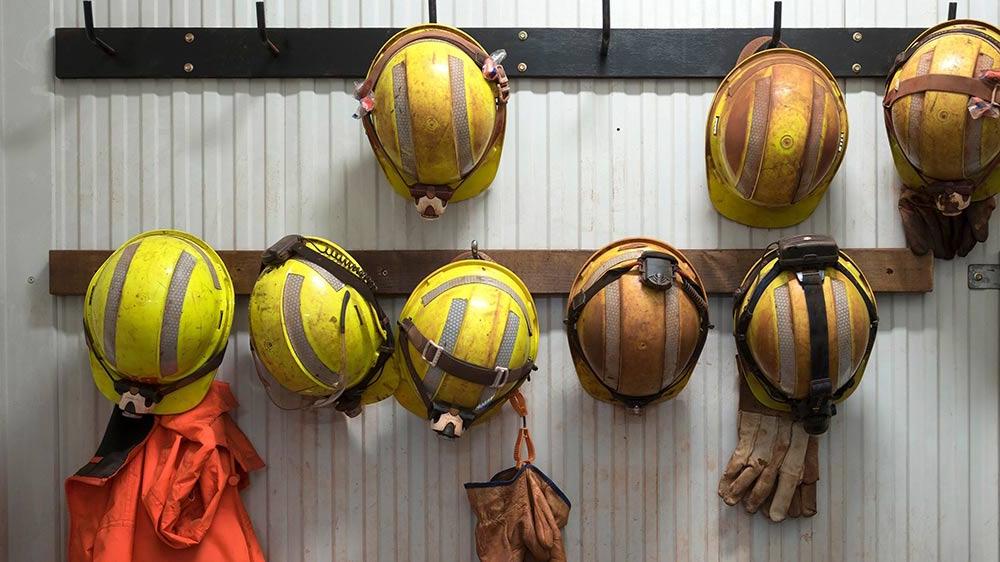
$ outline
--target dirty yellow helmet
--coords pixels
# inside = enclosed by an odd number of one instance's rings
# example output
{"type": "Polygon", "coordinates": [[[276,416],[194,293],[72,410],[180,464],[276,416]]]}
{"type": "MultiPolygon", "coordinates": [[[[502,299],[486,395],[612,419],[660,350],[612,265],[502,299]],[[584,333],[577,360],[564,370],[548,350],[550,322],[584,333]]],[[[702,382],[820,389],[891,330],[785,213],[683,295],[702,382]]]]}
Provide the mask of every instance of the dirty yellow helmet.
{"type": "Polygon", "coordinates": [[[539,341],[538,317],[534,302],[522,281],[505,267],[485,259],[459,259],[433,272],[418,285],[405,304],[399,324],[398,349],[394,359],[401,380],[395,395],[398,402],[411,412],[432,422],[432,429],[447,437],[459,437],[464,430],[498,410],[507,397],[524,382],[535,367],[539,341]]]}
{"type": "Polygon", "coordinates": [[[889,74],[883,103],[886,128],[896,169],[906,187],[930,196],[939,211],[949,215],[957,214],[971,203],[991,197],[1000,191],[1000,118],[985,116],[974,118],[970,113],[977,97],[984,110],[1000,102],[1000,74],[986,75],[1000,71],[1000,28],[974,20],[951,20],[926,30],[897,58],[889,74]]]}
{"type": "Polygon", "coordinates": [[[362,108],[358,113],[379,163],[393,188],[401,195],[414,200],[418,211],[424,218],[435,219],[443,213],[448,202],[468,199],[485,190],[495,177],[501,154],[506,120],[506,105],[509,92],[508,82],[503,67],[487,52],[470,36],[460,30],[442,25],[428,24],[407,28],[393,36],[382,48],[372,63],[366,79],[355,91],[362,108]]]}
{"type": "Polygon", "coordinates": [[[707,297],[697,273],[681,252],[660,241],[643,238],[628,238],[611,244],[593,254],[578,273],[569,294],[566,323],[570,350],[581,386],[593,397],[606,402],[623,404],[637,414],[645,406],[673,398],[685,387],[705,343],[709,327],[707,297]]]}
{"type": "Polygon", "coordinates": [[[807,432],[817,434],[827,431],[830,416],[836,413],[835,404],[848,397],[858,386],[874,344],[878,320],[874,293],[858,266],[827,235],[803,235],[784,239],[768,250],[750,270],[737,291],[734,303],[734,333],[737,345],[739,368],[757,400],[766,407],[791,413],[796,420],[802,421],[807,432]]]}
{"type": "Polygon", "coordinates": [[[197,405],[206,394],[225,353],[234,313],[234,291],[228,271],[216,252],[203,241],[190,234],[174,230],[152,230],[132,238],[114,252],[97,271],[89,284],[84,305],[84,330],[88,346],[93,380],[102,393],[129,414],[173,414],[183,412],[197,405]]]}
{"type": "Polygon", "coordinates": [[[783,47],[760,50],[770,38],[760,38],[747,45],[736,65],[719,86],[707,121],[706,150],[709,196],[718,212],[731,220],[754,227],[779,228],[797,224],[809,216],[821,201],[842,160],[848,139],[848,119],[842,92],[829,70],[815,58],[799,50],[783,47]]]}
{"type": "Polygon", "coordinates": [[[351,416],[359,414],[362,406],[391,396],[399,379],[392,373],[382,375],[383,368],[394,348],[390,322],[375,298],[373,282],[354,258],[339,246],[322,238],[288,235],[265,251],[262,257],[262,269],[251,294],[249,315],[251,350],[260,377],[276,405],[288,409],[332,405],[351,416]],[[279,403],[270,387],[269,378],[275,380],[286,390],[297,395],[298,404],[286,406],[279,403]]]}

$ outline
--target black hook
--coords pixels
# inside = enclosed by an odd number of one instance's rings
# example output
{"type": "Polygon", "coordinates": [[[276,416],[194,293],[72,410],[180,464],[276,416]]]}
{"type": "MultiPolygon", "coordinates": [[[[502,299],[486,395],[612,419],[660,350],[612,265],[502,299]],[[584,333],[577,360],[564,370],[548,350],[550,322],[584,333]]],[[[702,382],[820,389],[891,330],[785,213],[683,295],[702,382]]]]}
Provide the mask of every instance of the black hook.
{"type": "Polygon", "coordinates": [[[84,0],[83,5],[86,34],[91,43],[98,47],[107,54],[112,56],[116,55],[116,50],[96,35],[94,28],[92,6],[91,0],[84,0]]]}
{"type": "Polygon", "coordinates": [[[602,33],[600,54],[602,58],[607,57],[609,48],[610,38],[610,0],[603,0],[602,4],[602,17],[603,21],[602,26],[602,33]]]}
{"type": "Polygon", "coordinates": [[[957,15],[957,2],[949,2],[948,15],[947,19],[950,21],[956,19],[957,15]]]}
{"type": "Polygon", "coordinates": [[[430,23],[437,23],[437,4],[436,0],[428,0],[428,19],[430,23]]]}
{"type": "Polygon", "coordinates": [[[774,1],[774,16],[771,40],[768,44],[766,48],[774,48],[780,46],[781,30],[782,1],[774,1]]]}
{"type": "Polygon", "coordinates": [[[280,50],[268,36],[265,17],[264,2],[262,1],[256,1],[256,8],[257,26],[259,34],[261,40],[275,58],[280,54],[280,50]]]}

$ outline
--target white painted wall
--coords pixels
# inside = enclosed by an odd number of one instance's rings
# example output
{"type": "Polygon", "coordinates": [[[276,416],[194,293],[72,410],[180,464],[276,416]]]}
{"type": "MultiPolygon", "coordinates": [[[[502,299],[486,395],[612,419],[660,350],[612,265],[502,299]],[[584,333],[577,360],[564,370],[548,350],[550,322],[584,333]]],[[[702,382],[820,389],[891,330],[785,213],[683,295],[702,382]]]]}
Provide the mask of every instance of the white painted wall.
{"type": "MultiPolygon", "coordinates": [[[[52,71],[53,28],[82,25],[82,9],[76,0],[6,1],[0,5],[0,102],[2,106],[2,156],[0,164],[0,560],[54,561],[63,556],[67,528],[61,481],[92,455],[110,408],[91,385],[80,326],[82,298],[53,298],[47,294],[47,249],[112,248],[145,228],[172,227],[193,231],[218,248],[258,249],[289,232],[318,233],[356,249],[460,248],[476,237],[483,248],[593,248],[625,235],[653,235],[683,248],[760,247],[788,232],[830,232],[846,246],[901,247],[903,240],[895,205],[894,174],[882,127],[878,79],[845,82],[852,133],[846,161],[824,202],[806,224],[779,232],[750,229],[719,218],[706,198],[702,131],[716,81],[516,80],[499,178],[485,197],[451,207],[443,221],[425,224],[386,185],[352,114],[351,82],[343,80],[58,81],[52,71]]],[[[527,387],[539,464],[574,501],[566,536],[570,560],[997,560],[1000,556],[998,469],[998,293],[966,290],[966,264],[998,261],[1000,220],[994,218],[991,238],[967,259],[936,263],[935,292],[924,296],[882,296],[880,333],[867,378],[822,440],[818,516],[776,525],[724,506],[715,494],[718,474],[735,444],[736,382],[729,298],[711,299],[714,329],[696,373],[681,397],[638,418],[587,397],[578,386],[561,330],[562,300],[539,299],[543,330],[540,372],[527,387]]],[[[349,421],[327,412],[288,414],[271,407],[250,373],[245,315],[240,313],[222,377],[232,383],[241,402],[238,420],[268,463],[244,497],[270,560],[473,560],[473,518],[461,486],[508,466],[517,422],[510,412],[454,443],[437,440],[420,420],[388,401],[349,421]]],[[[928,26],[946,16],[945,0],[786,0],[785,26],[928,26]]],[[[770,1],[613,1],[612,18],[617,27],[767,26],[770,1]]],[[[462,26],[600,26],[599,1],[440,1],[438,20],[462,26]]],[[[98,26],[253,26],[253,2],[115,0],[95,7],[98,26]]],[[[423,0],[268,2],[271,26],[403,26],[423,20],[423,0]]],[[[958,14],[1000,22],[998,0],[963,0],[958,14]]]]}

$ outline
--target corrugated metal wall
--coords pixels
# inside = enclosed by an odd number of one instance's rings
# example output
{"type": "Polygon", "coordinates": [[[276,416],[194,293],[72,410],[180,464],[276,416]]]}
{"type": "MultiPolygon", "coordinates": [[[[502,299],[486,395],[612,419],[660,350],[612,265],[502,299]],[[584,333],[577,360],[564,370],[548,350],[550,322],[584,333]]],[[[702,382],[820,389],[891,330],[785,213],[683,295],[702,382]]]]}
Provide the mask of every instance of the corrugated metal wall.
{"type": "MultiPolygon", "coordinates": [[[[353,248],[460,248],[476,237],[483,248],[594,248],[621,236],[644,234],[687,248],[760,247],[788,232],[830,232],[846,246],[901,247],[903,240],[895,206],[894,175],[882,128],[877,79],[845,82],[852,135],[846,160],[824,203],[804,225],[785,231],[752,230],[718,218],[705,195],[703,126],[716,81],[516,80],[499,178],[485,197],[451,207],[443,221],[424,223],[388,188],[352,115],[352,82],[341,80],[235,81],[58,81],[51,71],[53,27],[83,25],[80,4],[73,0],[43,2],[4,2],[0,10],[0,93],[3,110],[0,211],[0,362],[0,554],[13,562],[57,560],[63,555],[67,529],[61,482],[94,452],[110,408],[91,385],[80,327],[82,299],[48,296],[46,252],[49,248],[111,248],[145,228],[172,227],[193,231],[218,248],[261,248],[288,232],[319,233],[353,248]]],[[[994,219],[991,238],[967,260],[938,262],[932,295],[880,297],[882,317],[874,359],[860,391],[844,405],[822,442],[818,516],[776,525],[724,506],[715,494],[718,475],[735,443],[736,383],[728,297],[710,300],[715,327],[692,382],[679,398],[637,418],[585,396],[577,385],[561,330],[562,300],[539,299],[543,330],[540,372],[527,387],[539,464],[574,501],[565,535],[570,560],[964,560],[1000,559],[998,492],[998,293],[966,290],[966,263],[998,261],[1000,219],[994,219]]],[[[508,467],[517,422],[510,412],[454,443],[436,439],[420,420],[388,401],[349,421],[328,412],[289,414],[271,407],[255,381],[247,352],[246,315],[240,313],[223,372],[242,402],[237,419],[268,463],[244,496],[270,560],[473,560],[473,520],[461,485],[508,467]]],[[[440,1],[440,21],[462,26],[600,26],[599,1],[440,1]]],[[[926,26],[946,17],[944,0],[785,2],[785,26],[926,26]]],[[[771,2],[613,1],[612,20],[616,27],[767,26],[771,2]]],[[[253,2],[115,0],[95,7],[98,26],[253,26],[253,2]]],[[[269,26],[407,25],[425,18],[422,0],[299,1],[268,3],[269,26]]],[[[997,0],[960,1],[959,14],[998,22],[997,0]]]]}

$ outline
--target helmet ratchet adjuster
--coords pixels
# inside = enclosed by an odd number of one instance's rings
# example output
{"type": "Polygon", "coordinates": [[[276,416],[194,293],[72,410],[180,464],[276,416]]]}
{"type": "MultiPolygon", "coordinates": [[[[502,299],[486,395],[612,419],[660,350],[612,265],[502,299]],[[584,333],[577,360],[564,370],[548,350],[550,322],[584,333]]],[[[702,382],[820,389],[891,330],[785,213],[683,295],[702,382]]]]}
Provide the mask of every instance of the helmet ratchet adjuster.
{"type": "Polygon", "coordinates": [[[156,386],[139,383],[118,378],[114,383],[115,392],[121,396],[117,407],[128,417],[137,418],[144,415],[153,413],[154,406],[161,401],[163,396],[156,386]]]}
{"type": "Polygon", "coordinates": [[[440,217],[444,212],[448,202],[453,194],[451,189],[447,186],[439,186],[424,184],[418,184],[410,187],[410,193],[414,200],[416,207],[422,218],[430,220],[434,220],[440,217]]]}
{"type": "Polygon", "coordinates": [[[474,419],[474,415],[470,413],[453,408],[441,406],[440,404],[434,402],[431,414],[432,429],[441,436],[450,439],[460,438],[466,426],[471,424],[474,419]]]}
{"type": "Polygon", "coordinates": [[[638,257],[639,268],[642,284],[653,289],[660,290],[667,290],[672,286],[674,274],[677,267],[677,260],[672,256],[667,253],[647,251],[638,257]]]}
{"type": "Polygon", "coordinates": [[[826,432],[829,428],[831,417],[836,414],[836,408],[832,401],[832,384],[829,378],[810,381],[809,397],[794,404],[792,409],[796,419],[801,421],[806,432],[811,435],[818,435],[826,432]]]}

